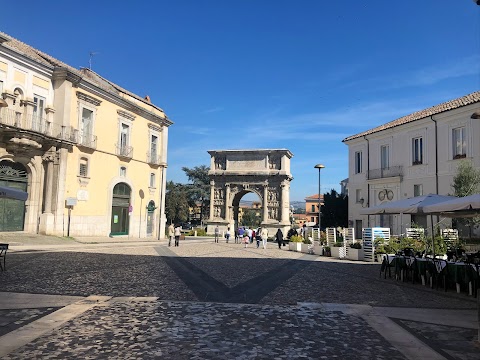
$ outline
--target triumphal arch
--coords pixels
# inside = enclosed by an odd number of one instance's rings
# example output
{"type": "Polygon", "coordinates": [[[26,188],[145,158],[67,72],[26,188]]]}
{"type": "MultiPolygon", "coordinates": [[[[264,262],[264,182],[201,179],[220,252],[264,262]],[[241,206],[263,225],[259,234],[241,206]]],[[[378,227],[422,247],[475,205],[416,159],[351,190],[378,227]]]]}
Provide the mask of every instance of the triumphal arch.
{"type": "Polygon", "coordinates": [[[290,171],[290,159],[294,156],[288,149],[261,149],[259,150],[216,150],[208,151],[211,157],[211,161],[209,174],[210,178],[210,217],[207,223],[207,233],[213,233],[217,224],[223,233],[230,227],[231,233],[240,226],[239,217],[240,200],[246,193],[255,193],[260,198],[261,206],[257,208],[261,219],[261,226],[269,228],[269,236],[273,236],[279,227],[285,235],[290,227],[290,183],[293,178],[290,171]]]}

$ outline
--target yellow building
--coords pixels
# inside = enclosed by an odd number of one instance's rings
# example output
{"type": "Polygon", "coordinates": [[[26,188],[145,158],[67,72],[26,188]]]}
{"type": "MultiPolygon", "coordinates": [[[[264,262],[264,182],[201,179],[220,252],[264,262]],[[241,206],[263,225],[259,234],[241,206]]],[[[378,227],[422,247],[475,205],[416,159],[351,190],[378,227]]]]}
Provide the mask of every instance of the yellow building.
{"type": "Polygon", "coordinates": [[[137,237],[158,236],[165,233],[164,201],[165,197],[168,128],[172,123],[161,109],[150,102],[149,96],[142,98],[122,88],[88,69],[76,69],[36,49],[0,32],[0,185],[20,189],[29,193],[26,201],[0,199],[0,231],[22,231],[57,235],[84,236],[128,235],[137,237]]]}

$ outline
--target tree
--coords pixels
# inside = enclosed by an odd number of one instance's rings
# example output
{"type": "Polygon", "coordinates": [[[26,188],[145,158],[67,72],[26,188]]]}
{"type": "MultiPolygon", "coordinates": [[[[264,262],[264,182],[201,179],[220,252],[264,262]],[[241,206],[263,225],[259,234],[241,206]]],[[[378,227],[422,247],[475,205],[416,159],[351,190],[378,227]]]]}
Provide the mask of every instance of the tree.
{"type": "Polygon", "coordinates": [[[330,193],[324,193],[324,204],[322,208],[321,215],[322,216],[321,223],[322,227],[348,227],[348,196],[339,194],[333,188],[330,193]]]}
{"type": "Polygon", "coordinates": [[[185,222],[188,220],[189,210],[189,206],[187,196],[187,189],[185,185],[174,183],[170,180],[166,185],[165,208],[165,212],[167,217],[170,221],[174,223],[185,222]]]}
{"type": "Polygon", "coordinates": [[[182,167],[182,169],[185,173],[191,183],[188,186],[187,191],[188,201],[191,207],[195,207],[200,202],[200,221],[202,222],[205,212],[208,216],[208,211],[205,211],[208,207],[210,199],[210,179],[208,173],[210,168],[205,165],[195,167],[192,169],[186,167],[182,167]]]}
{"type": "Polygon", "coordinates": [[[459,197],[463,197],[471,195],[480,192],[480,169],[475,169],[470,162],[466,161],[462,161],[459,165],[457,169],[456,174],[453,179],[452,187],[454,190],[454,195],[459,197]]]}
{"type": "Polygon", "coordinates": [[[259,215],[257,214],[258,210],[254,209],[243,209],[242,220],[242,225],[248,226],[252,228],[258,227],[260,224],[261,220],[259,215]]]}
{"type": "MultiPolygon", "coordinates": [[[[465,160],[460,163],[458,167],[451,186],[454,190],[454,195],[459,197],[463,197],[471,195],[480,192],[480,169],[475,168],[470,162],[465,160]]],[[[480,217],[476,217],[474,218],[459,218],[455,219],[455,222],[469,227],[469,237],[472,238],[472,227],[476,225],[480,224],[480,217]]]]}

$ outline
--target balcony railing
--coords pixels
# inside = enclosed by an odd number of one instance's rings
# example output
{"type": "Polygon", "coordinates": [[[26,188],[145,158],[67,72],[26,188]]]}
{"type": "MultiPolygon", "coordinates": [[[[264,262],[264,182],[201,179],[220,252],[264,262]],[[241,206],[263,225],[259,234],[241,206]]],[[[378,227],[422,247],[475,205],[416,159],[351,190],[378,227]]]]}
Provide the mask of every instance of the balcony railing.
{"type": "Polygon", "coordinates": [[[117,144],[115,145],[116,149],[116,155],[122,157],[131,159],[133,156],[133,147],[129,146],[121,145],[117,144]]]}
{"type": "Polygon", "coordinates": [[[151,153],[147,152],[147,163],[149,164],[156,165],[160,165],[161,163],[161,157],[157,156],[157,154],[155,153],[151,153]]]}
{"type": "Polygon", "coordinates": [[[13,109],[2,108],[0,111],[0,124],[33,132],[66,141],[77,142],[78,138],[78,131],[70,126],[65,126],[53,123],[35,114],[25,114],[17,112],[13,109]]]}
{"type": "Polygon", "coordinates": [[[392,177],[403,176],[403,167],[401,166],[392,166],[388,168],[384,168],[369,170],[368,175],[368,179],[370,180],[374,179],[387,178],[392,177]]]}
{"type": "Polygon", "coordinates": [[[93,135],[84,135],[80,134],[79,137],[78,146],[82,146],[91,149],[96,149],[97,147],[97,136],[93,135]]]}

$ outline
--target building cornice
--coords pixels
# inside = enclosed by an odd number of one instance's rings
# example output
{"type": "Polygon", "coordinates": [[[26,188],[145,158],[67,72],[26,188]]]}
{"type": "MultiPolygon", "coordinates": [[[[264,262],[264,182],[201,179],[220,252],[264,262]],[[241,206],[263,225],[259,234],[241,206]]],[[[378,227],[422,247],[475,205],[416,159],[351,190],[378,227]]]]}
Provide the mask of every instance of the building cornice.
{"type": "Polygon", "coordinates": [[[77,91],[76,94],[78,99],[82,100],[95,106],[99,106],[100,105],[102,101],[86,94],[79,91],[77,91]]]}
{"type": "Polygon", "coordinates": [[[118,109],[117,112],[118,115],[129,120],[134,121],[136,116],[125,111],[120,109],[118,109]]]}

